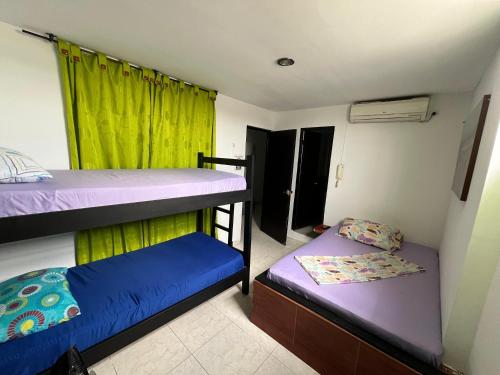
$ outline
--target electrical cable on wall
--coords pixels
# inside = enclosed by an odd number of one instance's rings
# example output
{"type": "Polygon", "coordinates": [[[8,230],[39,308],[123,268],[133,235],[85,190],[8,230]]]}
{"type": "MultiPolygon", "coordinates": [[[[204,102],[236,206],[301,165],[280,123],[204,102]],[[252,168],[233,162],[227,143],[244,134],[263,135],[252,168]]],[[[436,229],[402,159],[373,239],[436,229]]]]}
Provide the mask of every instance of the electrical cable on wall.
{"type": "Polygon", "coordinates": [[[343,179],[344,169],[343,158],[345,147],[347,134],[348,128],[348,124],[346,124],[344,132],[344,136],[343,141],[341,152],[340,162],[337,166],[336,173],[336,181],[335,185],[336,189],[339,185],[339,182],[343,179]]]}

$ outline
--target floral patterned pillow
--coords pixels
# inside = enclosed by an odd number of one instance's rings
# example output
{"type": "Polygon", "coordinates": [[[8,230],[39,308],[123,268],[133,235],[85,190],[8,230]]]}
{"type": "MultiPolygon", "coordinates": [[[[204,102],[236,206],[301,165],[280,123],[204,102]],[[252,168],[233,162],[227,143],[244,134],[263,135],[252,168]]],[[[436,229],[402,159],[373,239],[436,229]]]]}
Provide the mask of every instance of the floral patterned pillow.
{"type": "Polygon", "coordinates": [[[67,268],[51,268],[26,273],[0,283],[0,343],[47,329],[53,326],[66,321],[80,314],[79,306],[71,294],[66,276],[67,268]]]}
{"type": "Polygon", "coordinates": [[[338,236],[348,239],[354,240],[359,242],[393,252],[400,249],[403,236],[400,230],[388,225],[378,223],[368,220],[348,218],[345,218],[339,228],[338,232],[338,236]]]}

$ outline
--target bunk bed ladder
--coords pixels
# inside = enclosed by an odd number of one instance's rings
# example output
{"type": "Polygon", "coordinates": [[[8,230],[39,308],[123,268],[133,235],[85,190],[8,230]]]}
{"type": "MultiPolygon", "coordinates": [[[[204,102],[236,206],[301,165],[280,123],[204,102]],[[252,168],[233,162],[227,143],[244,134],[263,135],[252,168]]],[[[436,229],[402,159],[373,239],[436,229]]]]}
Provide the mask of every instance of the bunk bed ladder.
{"type": "Polygon", "coordinates": [[[216,232],[216,228],[220,229],[228,233],[228,242],[227,242],[229,246],[233,247],[233,234],[234,212],[234,203],[230,204],[228,209],[221,207],[213,207],[211,213],[211,236],[215,238],[216,232]],[[216,218],[217,220],[217,214],[216,216],[217,211],[224,213],[229,215],[229,223],[228,228],[222,225],[217,223],[216,218]]]}
{"type": "MultiPolygon", "coordinates": [[[[252,196],[252,191],[254,175],[253,165],[254,163],[254,157],[248,154],[245,160],[210,157],[205,157],[200,151],[197,156],[197,168],[203,168],[205,163],[212,164],[228,165],[238,167],[245,167],[246,192],[249,194],[245,200],[235,200],[238,202],[243,202],[244,229],[243,232],[243,249],[239,250],[242,254],[246,273],[242,281],[242,291],[246,296],[249,292],[250,276],[251,242],[252,230],[252,211],[253,207],[252,196]]],[[[216,206],[212,206],[211,219],[211,235],[215,238],[215,228],[223,230],[228,233],[228,245],[232,247],[233,243],[232,232],[234,221],[234,203],[230,203],[230,210],[216,206]],[[216,223],[216,211],[230,214],[229,226],[226,227],[216,223]]],[[[204,213],[203,209],[197,209],[197,231],[202,232],[204,227],[204,213]]],[[[215,203],[213,204],[221,204],[219,202],[215,203]]]]}

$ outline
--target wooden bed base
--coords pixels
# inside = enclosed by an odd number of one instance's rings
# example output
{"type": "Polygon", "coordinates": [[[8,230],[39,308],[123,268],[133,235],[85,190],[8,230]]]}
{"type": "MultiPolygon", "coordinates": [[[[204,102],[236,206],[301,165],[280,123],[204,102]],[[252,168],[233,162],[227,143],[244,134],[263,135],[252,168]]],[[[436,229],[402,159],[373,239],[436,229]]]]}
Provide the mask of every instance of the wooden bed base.
{"type": "Polygon", "coordinates": [[[442,374],[439,370],[392,346],[379,338],[348,322],[331,312],[319,306],[267,279],[267,271],[255,278],[253,294],[253,306],[250,320],[285,347],[304,361],[321,374],[346,375],[393,375],[442,374]]]}

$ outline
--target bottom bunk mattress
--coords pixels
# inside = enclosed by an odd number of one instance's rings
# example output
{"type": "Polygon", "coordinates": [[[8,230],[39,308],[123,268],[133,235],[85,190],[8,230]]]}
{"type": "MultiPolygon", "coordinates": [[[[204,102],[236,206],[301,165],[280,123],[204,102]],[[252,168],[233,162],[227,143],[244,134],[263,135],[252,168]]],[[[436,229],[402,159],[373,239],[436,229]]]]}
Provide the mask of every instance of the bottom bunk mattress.
{"type": "Polygon", "coordinates": [[[368,282],[330,285],[318,285],[293,257],[298,256],[317,256],[321,255],[332,256],[343,256],[375,252],[379,249],[337,236],[338,227],[334,227],[315,239],[280,260],[270,268],[267,275],[269,279],[335,313],[421,360],[436,367],[440,364],[443,351],[441,336],[440,292],[438,254],[436,250],[409,242],[404,242],[400,250],[395,254],[425,268],[426,272],[368,282]]]}
{"type": "Polygon", "coordinates": [[[67,322],[37,333],[0,344],[0,374],[35,374],[52,366],[59,357],[73,345],[82,351],[145,319],[162,310],[236,273],[244,268],[242,255],[225,244],[202,233],[193,233],[182,237],[133,252],[75,267],[68,269],[67,278],[73,295],[80,306],[81,314],[67,322]]]}

